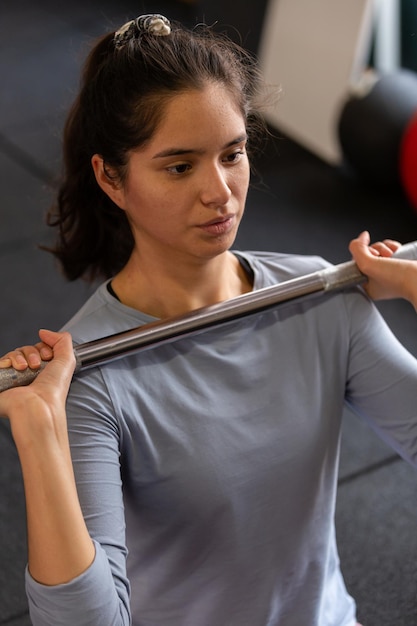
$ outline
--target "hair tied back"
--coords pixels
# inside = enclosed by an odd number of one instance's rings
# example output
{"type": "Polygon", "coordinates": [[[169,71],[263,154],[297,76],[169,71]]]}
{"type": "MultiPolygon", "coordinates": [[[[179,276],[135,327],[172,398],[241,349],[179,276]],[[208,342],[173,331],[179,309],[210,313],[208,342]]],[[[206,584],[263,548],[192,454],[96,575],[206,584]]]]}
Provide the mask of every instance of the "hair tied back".
{"type": "Polygon", "coordinates": [[[160,14],[149,14],[145,15],[142,15],[128,22],[115,32],[114,39],[115,48],[120,48],[130,39],[138,37],[140,34],[147,33],[157,36],[168,36],[171,32],[171,27],[170,22],[167,18],[160,14]]]}

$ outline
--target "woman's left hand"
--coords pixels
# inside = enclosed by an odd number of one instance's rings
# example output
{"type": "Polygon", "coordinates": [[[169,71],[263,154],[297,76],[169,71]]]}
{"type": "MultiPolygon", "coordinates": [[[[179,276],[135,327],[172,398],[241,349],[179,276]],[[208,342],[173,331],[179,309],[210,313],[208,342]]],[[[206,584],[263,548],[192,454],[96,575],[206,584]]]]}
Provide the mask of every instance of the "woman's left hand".
{"type": "Polygon", "coordinates": [[[369,233],[365,230],[355,239],[350,242],[349,249],[361,272],[367,276],[368,280],[364,287],[369,296],[374,299],[404,298],[409,300],[417,310],[417,263],[414,261],[392,258],[395,251],[401,247],[400,242],[389,239],[371,244],[369,233]]]}

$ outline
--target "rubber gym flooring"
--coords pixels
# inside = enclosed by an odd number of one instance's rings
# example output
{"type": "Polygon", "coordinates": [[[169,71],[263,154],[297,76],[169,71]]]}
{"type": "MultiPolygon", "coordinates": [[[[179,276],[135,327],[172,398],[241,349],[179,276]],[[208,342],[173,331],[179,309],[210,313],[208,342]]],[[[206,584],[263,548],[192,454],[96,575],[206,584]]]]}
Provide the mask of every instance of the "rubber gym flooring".
{"type": "MultiPolygon", "coordinates": [[[[51,197],[51,182],[60,168],[60,135],[65,114],[77,88],[79,66],[90,40],[107,28],[116,27],[140,13],[157,11],[192,24],[198,16],[198,4],[183,2],[83,1],[41,0],[37,2],[1,0],[0,9],[0,73],[2,81],[0,93],[0,278],[2,301],[0,308],[0,353],[35,340],[40,327],[58,328],[74,313],[89,294],[90,288],[82,283],[66,283],[48,254],[37,249],[39,243],[48,243],[50,235],[42,219],[51,197]]],[[[414,626],[417,622],[417,474],[355,416],[346,412],[344,419],[337,512],[337,531],[342,565],[348,587],[359,605],[358,618],[367,626],[414,626]]],[[[257,164],[259,174],[249,194],[247,212],[236,247],[322,255],[335,264],[349,259],[347,242],[364,228],[370,230],[374,239],[393,237],[405,241],[417,240],[417,211],[411,208],[400,191],[362,184],[345,169],[331,167],[278,133],[257,164]]],[[[26,557],[24,503],[19,464],[6,421],[0,421],[0,625],[29,626],[23,580],[26,557]]],[[[393,330],[412,353],[417,354],[417,318],[411,306],[399,300],[379,305],[393,330]]]]}

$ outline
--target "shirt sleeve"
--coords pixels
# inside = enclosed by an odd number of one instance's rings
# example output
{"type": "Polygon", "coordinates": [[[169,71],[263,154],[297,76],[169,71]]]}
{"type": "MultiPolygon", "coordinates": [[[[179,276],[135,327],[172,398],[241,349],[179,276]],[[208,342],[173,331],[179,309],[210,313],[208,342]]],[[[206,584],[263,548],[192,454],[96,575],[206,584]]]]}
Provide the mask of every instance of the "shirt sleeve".
{"type": "Polygon", "coordinates": [[[114,584],[106,553],[98,543],[94,542],[96,550],[95,559],[91,566],[82,574],[68,583],[50,587],[40,584],[33,579],[26,567],[26,587],[30,608],[30,614],[33,626],[66,626],[70,624],[79,624],[85,626],[94,626],[108,624],[126,625],[130,624],[129,617],[126,611],[122,612],[120,604],[111,592],[114,587],[114,584]]]}
{"type": "Polygon", "coordinates": [[[109,396],[104,385],[99,367],[76,376],[72,384],[67,406],[68,426],[73,464],[80,503],[87,526],[96,548],[96,555],[92,565],[81,575],[64,585],[46,586],[37,583],[26,571],[26,585],[30,611],[33,626],[102,626],[128,626],[130,622],[129,598],[130,590],[126,572],[127,549],[125,539],[125,521],[121,479],[119,443],[120,436],[109,396]]]}
{"type": "Polygon", "coordinates": [[[362,293],[359,297],[347,298],[346,323],[350,331],[348,335],[350,341],[346,393],[347,404],[368,423],[371,428],[391,447],[407,461],[417,467],[417,360],[398,340],[372,302],[362,293]]]}

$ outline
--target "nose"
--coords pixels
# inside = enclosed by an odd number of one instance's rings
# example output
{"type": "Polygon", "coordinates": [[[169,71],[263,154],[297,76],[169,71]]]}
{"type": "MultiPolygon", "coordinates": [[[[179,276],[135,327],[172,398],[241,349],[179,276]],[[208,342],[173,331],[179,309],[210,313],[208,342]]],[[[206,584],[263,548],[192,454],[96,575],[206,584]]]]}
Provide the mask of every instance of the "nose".
{"type": "Polygon", "coordinates": [[[214,207],[224,206],[229,200],[232,194],[228,181],[227,173],[221,165],[217,164],[213,164],[204,174],[201,184],[201,190],[200,194],[201,200],[206,206],[216,206],[214,207]]]}

